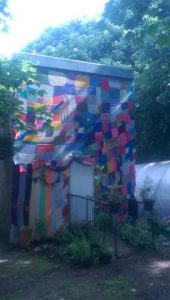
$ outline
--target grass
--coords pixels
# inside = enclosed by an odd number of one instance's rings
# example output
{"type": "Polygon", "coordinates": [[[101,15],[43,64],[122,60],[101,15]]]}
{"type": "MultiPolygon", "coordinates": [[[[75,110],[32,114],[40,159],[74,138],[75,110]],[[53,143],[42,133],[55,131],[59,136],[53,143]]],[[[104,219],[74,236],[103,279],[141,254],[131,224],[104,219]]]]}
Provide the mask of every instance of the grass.
{"type": "Polygon", "coordinates": [[[135,294],[136,292],[136,286],[131,278],[124,276],[117,276],[107,280],[99,280],[92,282],[87,280],[82,283],[78,285],[72,284],[74,283],[67,282],[59,286],[58,287],[58,292],[61,298],[65,300],[87,300],[94,299],[94,294],[98,300],[131,300],[135,300],[137,299],[135,294]]]}
{"type": "Polygon", "coordinates": [[[134,300],[136,299],[135,295],[136,289],[136,284],[135,284],[133,279],[125,276],[117,276],[113,278],[105,281],[101,284],[102,289],[105,291],[104,298],[106,300],[114,300],[112,299],[119,300],[125,300],[123,299],[130,300],[134,300]]]}
{"type": "Polygon", "coordinates": [[[81,292],[80,292],[79,288],[75,286],[71,283],[67,282],[68,283],[65,283],[61,285],[59,285],[57,289],[59,294],[61,298],[62,300],[62,298],[67,299],[80,299],[81,292]]]}
{"type": "Polygon", "coordinates": [[[96,265],[88,269],[74,268],[65,261],[56,260],[50,256],[48,259],[33,252],[17,251],[9,251],[5,254],[0,255],[0,300],[78,300],[141,300],[148,299],[153,300],[157,299],[164,300],[170,299],[169,280],[170,282],[170,249],[167,248],[159,252],[141,252],[140,255],[134,254],[128,258],[115,261],[111,264],[106,266],[96,265]]]}
{"type": "Polygon", "coordinates": [[[101,267],[97,272],[97,273],[92,270],[94,269],[82,271],[80,269],[74,270],[70,268],[66,269],[60,262],[56,263],[53,259],[53,262],[43,257],[22,251],[9,256],[8,260],[1,264],[0,277],[0,284],[1,286],[1,280],[6,284],[0,288],[0,300],[23,300],[34,299],[38,300],[43,299],[53,300],[54,299],[58,300],[62,299],[67,300],[94,300],[95,297],[98,300],[137,300],[136,295],[136,285],[133,279],[128,276],[114,276],[109,274],[105,277],[102,276],[103,269],[101,267]],[[30,286],[32,287],[30,291],[30,286]]]}
{"type": "MultiPolygon", "coordinates": [[[[49,271],[53,269],[54,268],[54,264],[53,264],[47,260],[41,257],[28,255],[27,254],[23,254],[22,257],[19,258],[12,262],[10,260],[6,262],[1,264],[1,276],[3,273],[3,275],[7,274],[9,276],[15,276],[15,278],[18,274],[20,276],[31,273],[31,272],[38,273],[44,273],[49,271]]],[[[55,263],[55,269],[57,269],[57,265],[55,263]]]]}
{"type": "MultiPolygon", "coordinates": [[[[27,269],[27,271],[31,272],[33,271],[39,273],[44,273],[49,271],[53,268],[53,264],[47,260],[37,256],[33,257],[29,256],[18,260],[16,263],[17,265],[22,267],[24,271],[27,269]]],[[[55,263],[55,268],[57,268],[56,264],[55,263]]]]}

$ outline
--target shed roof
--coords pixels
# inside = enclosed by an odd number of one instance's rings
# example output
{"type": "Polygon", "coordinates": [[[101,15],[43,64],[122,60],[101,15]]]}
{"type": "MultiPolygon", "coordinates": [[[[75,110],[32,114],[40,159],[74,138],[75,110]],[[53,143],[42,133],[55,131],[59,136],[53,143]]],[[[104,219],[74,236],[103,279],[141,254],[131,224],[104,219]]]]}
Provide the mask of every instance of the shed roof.
{"type": "Polygon", "coordinates": [[[91,63],[87,62],[68,59],[61,58],[42,55],[36,54],[32,54],[23,52],[19,52],[14,55],[14,58],[17,58],[28,59],[36,63],[41,67],[56,69],[64,70],[68,70],[87,73],[92,74],[97,74],[101,75],[114,77],[117,78],[128,79],[132,80],[134,78],[134,74],[132,69],[128,67],[116,66],[111,66],[95,63],[91,63]]]}

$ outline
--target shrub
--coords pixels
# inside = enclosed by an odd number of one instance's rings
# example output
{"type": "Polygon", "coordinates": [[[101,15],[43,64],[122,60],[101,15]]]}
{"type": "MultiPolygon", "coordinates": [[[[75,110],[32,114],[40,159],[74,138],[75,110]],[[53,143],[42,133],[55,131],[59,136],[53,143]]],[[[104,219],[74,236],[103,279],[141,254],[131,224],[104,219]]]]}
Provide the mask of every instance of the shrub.
{"type": "Polygon", "coordinates": [[[66,246],[71,243],[74,238],[73,232],[72,234],[68,229],[61,228],[63,229],[58,230],[55,235],[55,240],[54,240],[56,245],[59,246],[66,246]]]}
{"type": "Polygon", "coordinates": [[[112,247],[109,246],[107,238],[104,232],[101,232],[100,236],[99,237],[99,249],[98,247],[97,252],[98,258],[101,264],[107,264],[111,262],[113,257],[113,251],[112,247]]]}
{"type": "Polygon", "coordinates": [[[70,245],[68,245],[68,253],[71,258],[71,262],[75,263],[73,264],[78,264],[88,267],[92,264],[94,260],[94,256],[91,250],[90,244],[89,243],[86,239],[85,237],[74,237],[74,238],[70,245]]]}
{"type": "Polygon", "coordinates": [[[134,226],[127,223],[123,223],[125,224],[121,224],[119,228],[120,235],[122,239],[127,241],[133,245],[134,246],[140,247],[147,248],[151,246],[151,233],[150,231],[139,226],[139,227],[134,226]]]}
{"type": "Polygon", "coordinates": [[[80,224],[73,224],[71,227],[71,231],[73,234],[74,235],[79,236],[77,237],[82,237],[82,236],[86,238],[87,239],[91,238],[90,237],[90,231],[92,230],[90,230],[92,226],[90,223],[90,222],[85,221],[80,224]]]}
{"type": "Polygon", "coordinates": [[[95,221],[97,226],[99,230],[106,232],[107,232],[111,231],[112,225],[112,221],[109,215],[105,213],[99,213],[96,218],[95,221]]]}

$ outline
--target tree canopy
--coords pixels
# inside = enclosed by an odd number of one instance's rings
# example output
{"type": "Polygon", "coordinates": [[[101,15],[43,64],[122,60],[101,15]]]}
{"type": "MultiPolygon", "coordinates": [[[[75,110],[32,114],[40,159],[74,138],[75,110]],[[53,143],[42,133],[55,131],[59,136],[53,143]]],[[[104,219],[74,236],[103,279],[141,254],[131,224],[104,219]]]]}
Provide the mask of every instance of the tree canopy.
{"type": "Polygon", "coordinates": [[[17,92],[21,87],[22,82],[28,82],[37,79],[35,68],[33,68],[29,62],[16,59],[11,60],[5,59],[1,59],[0,62],[0,127],[9,126],[13,121],[16,126],[22,126],[22,122],[20,120],[19,115],[22,110],[22,106],[17,96],[17,92]]]}
{"type": "MultiPolygon", "coordinates": [[[[15,113],[17,113],[20,108],[20,103],[16,96],[15,92],[21,81],[25,79],[25,73],[21,66],[21,63],[17,63],[13,61],[8,60],[1,57],[0,60],[0,127],[4,127],[9,125],[11,122],[11,117],[14,117],[15,113]]],[[[0,31],[2,31],[7,30],[8,26],[7,23],[8,19],[10,16],[10,14],[8,10],[8,1],[6,0],[0,0],[0,31]]],[[[19,122],[19,119],[17,119],[17,122],[19,122]]]]}

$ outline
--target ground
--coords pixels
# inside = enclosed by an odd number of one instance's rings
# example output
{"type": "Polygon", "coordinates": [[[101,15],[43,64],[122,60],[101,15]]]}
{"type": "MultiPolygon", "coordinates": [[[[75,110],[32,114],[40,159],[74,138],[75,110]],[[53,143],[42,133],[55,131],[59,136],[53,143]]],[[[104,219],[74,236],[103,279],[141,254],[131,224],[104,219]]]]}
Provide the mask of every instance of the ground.
{"type": "Polygon", "coordinates": [[[0,300],[39,300],[89,300],[93,299],[100,300],[166,300],[170,299],[170,249],[166,248],[160,250],[140,251],[133,251],[129,253],[127,250],[125,255],[114,261],[110,265],[104,266],[99,265],[86,269],[76,268],[65,262],[51,258],[46,258],[39,255],[35,252],[13,249],[13,250],[2,247],[0,249],[0,300]]]}

